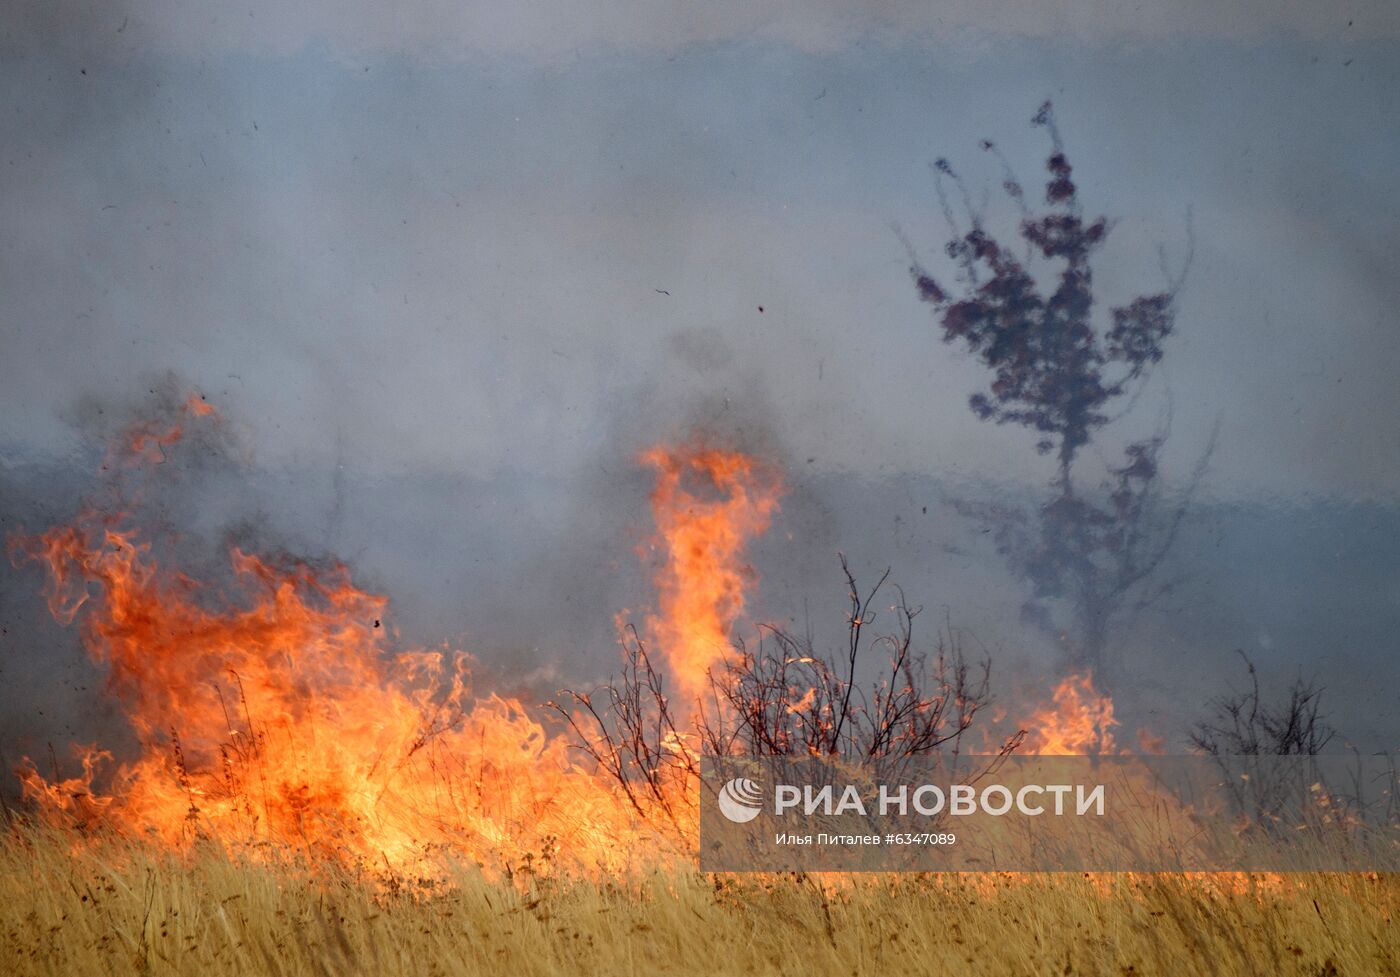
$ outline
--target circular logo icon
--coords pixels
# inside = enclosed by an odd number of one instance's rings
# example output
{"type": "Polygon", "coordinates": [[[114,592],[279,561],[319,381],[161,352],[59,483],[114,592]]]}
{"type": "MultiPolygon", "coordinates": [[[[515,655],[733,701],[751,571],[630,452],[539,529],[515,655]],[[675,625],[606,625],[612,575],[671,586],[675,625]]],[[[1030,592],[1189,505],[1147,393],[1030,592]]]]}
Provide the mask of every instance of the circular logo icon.
{"type": "Polygon", "coordinates": [[[761,800],[762,794],[760,785],[754,781],[744,778],[735,778],[726,783],[718,793],[718,804],[721,812],[729,821],[737,823],[746,823],[758,816],[762,808],[761,800]]]}

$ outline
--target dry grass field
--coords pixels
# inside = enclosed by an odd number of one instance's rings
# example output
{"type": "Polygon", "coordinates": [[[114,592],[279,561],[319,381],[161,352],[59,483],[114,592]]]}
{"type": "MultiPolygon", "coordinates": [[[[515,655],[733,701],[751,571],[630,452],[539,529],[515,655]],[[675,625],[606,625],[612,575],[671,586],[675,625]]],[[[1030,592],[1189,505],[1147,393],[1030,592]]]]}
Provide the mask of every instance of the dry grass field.
{"type": "Polygon", "coordinates": [[[182,856],[113,841],[72,850],[72,836],[24,830],[12,834],[0,850],[0,972],[16,975],[185,974],[213,977],[228,975],[882,974],[1301,975],[1308,977],[1400,973],[1400,944],[1393,921],[1400,906],[1400,879],[1387,875],[1239,876],[922,876],[800,877],[708,876],[685,869],[659,870],[604,882],[527,873],[493,881],[474,867],[454,870],[439,883],[403,884],[341,870],[284,863],[238,864],[216,852],[182,856]]]}

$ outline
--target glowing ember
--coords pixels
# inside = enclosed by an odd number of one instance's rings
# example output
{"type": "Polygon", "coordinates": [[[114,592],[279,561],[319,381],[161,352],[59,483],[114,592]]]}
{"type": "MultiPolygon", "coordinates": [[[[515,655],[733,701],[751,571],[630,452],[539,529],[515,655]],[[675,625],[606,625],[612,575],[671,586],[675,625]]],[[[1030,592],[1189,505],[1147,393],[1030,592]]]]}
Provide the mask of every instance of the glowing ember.
{"type": "Polygon", "coordinates": [[[203,418],[219,418],[218,410],[200,395],[196,393],[191,393],[185,403],[185,409],[190,412],[193,416],[203,418]]]}

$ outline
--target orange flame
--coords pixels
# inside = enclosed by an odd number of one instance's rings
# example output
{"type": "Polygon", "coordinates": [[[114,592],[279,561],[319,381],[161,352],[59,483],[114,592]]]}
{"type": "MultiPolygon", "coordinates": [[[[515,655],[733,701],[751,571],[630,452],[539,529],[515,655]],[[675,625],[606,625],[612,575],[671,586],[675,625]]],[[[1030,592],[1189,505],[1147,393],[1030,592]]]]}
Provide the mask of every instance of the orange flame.
{"type": "MultiPolygon", "coordinates": [[[[47,568],[49,609],[64,624],[81,619],[82,639],[142,743],[140,755],[121,764],[95,746],[81,751],[82,775],[46,778],[27,757],[18,771],[25,796],[54,821],[71,825],[109,824],[172,847],[206,836],[233,846],[283,845],[325,857],[430,874],[438,851],[464,855],[490,867],[527,865],[540,856],[596,871],[617,872],[635,851],[656,854],[655,837],[626,805],[614,780],[580,764],[566,737],[551,735],[520,701],[472,692],[467,655],[446,650],[393,652],[383,624],[388,601],[355,587],[345,567],[270,560],[234,547],[229,553],[230,583],[217,589],[157,561],[154,546],[119,516],[86,511],[73,524],[11,542],[11,553],[47,568]],[[105,791],[94,788],[103,766],[115,766],[105,791]]],[[[651,500],[663,562],[657,572],[658,612],[646,625],[679,688],[676,705],[687,712],[705,690],[711,670],[725,662],[753,573],[743,560],[748,543],[767,529],[782,491],[777,474],[746,455],[693,441],[680,447],[655,446],[641,457],[657,474],[651,500]]],[[[1025,751],[1046,754],[1105,753],[1115,750],[1113,704],[1085,673],[1061,681],[1050,704],[1030,716],[1025,751]]],[[[191,423],[220,420],[215,408],[193,395],[182,406],[187,423],[137,424],[124,439],[126,458],[158,464],[191,423]]]]}
{"type": "Polygon", "coordinates": [[[704,694],[711,669],[725,660],[730,649],[731,629],[745,606],[745,588],[754,575],[743,559],[747,542],[767,529],[781,494],[779,477],[746,454],[713,448],[695,440],[680,448],[657,446],[642,454],[642,460],[657,471],[657,482],[650,498],[658,535],[653,544],[664,552],[665,560],[656,575],[660,614],[647,620],[647,631],[664,655],[679,689],[677,705],[687,710],[704,694]]]}
{"type": "MultiPolygon", "coordinates": [[[[54,822],[80,827],[100,822],[177,848],[203,836],[240,848],[271,843],[378,867],[431,873],[436,852],[454,852],[495,868],[559,860],[580,868],[615,872],[637,851],[657,853],[654,835],[622,801],[617,783],[581,765],[565,736],[553,736],[518,700],[472,694],[467,655],[448,651],[392,653],[383,623],[388,601],[355,587],[345,566],[318,569],[300,561],[275,561],[233,548],[228,585],[215,589],[156,560],[154,546],[119,516],[88,510],[71,525],[10,541],[12,556],[39,562],[47,569],[49,609],[64,624],[80,619],[82,639],[142,743],[139,757],[116,765],[103,792],[96,789],[100,766],[114,764],[110,753],[82,750],[82,776],[46,778],[27,757],[17,772],[26,798],[54,822]]],[[[658,449],[652,457],[668,460],[663,494],[676,492],[681,468],[693,463],[733,496],[710,514],[772,507],[747,501],[752,464],[741,456],[702,453],[689,463],[658,449]]],[[[180,424],[150,422],[129,429],[122,458],[159,462],[184,433],[180,424]]],[[[685,575],[710,565],[701,559],[672,567],[675,593],[693,595],[713,585],[689,582],[685,575]]],[[[219,419],[215,409],[193,396],[181,408],[191,419],[219,419]]],[[[743,539],[738,529],[715,550],[725,560],[735,557],[743,539]]],[[[723,615],[743,606],[737,573],[723,615]]],[[[684,647],[693,646],[681,620],[673,620],[684,647]]]]}
{"type": "Polygon", "coordinates": [[[213,418],[217,420],[220,416],[218,410],[200,394],[192,392],[185,401],[185,408],[192,416],[200,418],[213,418]]]}
{"type": "MultiPolygon", "coordinates": [[[[185,429],[182,423],[165,419],[149,419],[135,422],[126,431],[122,439],[107,452],[102,465],[103,471],[122,466],[163,464],[167,457],[166,452],[184,437],[185,429]]],[[[222,420],[218,410],[198,393],[192,391],[178,409],[191,418],[211,420],[216,423],[222,420]]]]}
{"type": "Polygon", "coordinates": [[[102,817],[173,846],[205,833],[233,843],[275,841],[316,853],[408,868],[434,848],[448,848],[481,859],[510,861],[567,842],[571,857],[604,861],[629,829],[606,784],[575,766],[562,739],[551,738],[516,700],[470,697],[466,656],[435,652],[388,654],[381,621],[387,602],[354,587],[344,566],[320,572],[302,563],[279,566],[237,549],[231,550],[233,600],[212,598],[195,580],[161,570],[135,533],[88,520],[78,527],[61,527],[21,546],[26,554],[49,565],[51,607],[67,620],[86,604],[82,638],[91,655],[107,666],[109,684],[145,747],[140,758],[117,768],[109,797],[97,798],[91,786],[97,754],[87,759],[83,778],[47,783],[31,766],[21,771],[25,794],[48,811],[84,821],[102,817]]]}
{"type": "Polygon", "coordinates": [[[1052,702],[1033,713],[1024,725],[1028,732],[1020,752],[1041,755],[1067,755],[1107,754],[1115,752],[1115,740],[1112,730],[1118,723],[1114,715],[1114,704],[1109,696],[1098,691],[1089,672],[1067,676],[1057,685],[1052,695],[1052,702]]]}

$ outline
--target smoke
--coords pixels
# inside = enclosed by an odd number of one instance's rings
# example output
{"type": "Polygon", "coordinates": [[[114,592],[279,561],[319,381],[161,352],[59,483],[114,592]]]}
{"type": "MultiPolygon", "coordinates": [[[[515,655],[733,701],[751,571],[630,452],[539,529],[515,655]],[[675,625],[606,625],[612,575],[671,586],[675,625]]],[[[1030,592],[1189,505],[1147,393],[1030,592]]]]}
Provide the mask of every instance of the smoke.
{"type": "MultiPolygon", "coordinates": [[[[1021,489],[950,484],[924,475],[875,478],[806,474],[765,424],[765,408],[705,398],[670,416],[641,394],[617,413],[615,448],[577,477],[552,479],[512,474],[478,479],[413,472],[390,477],[348,469],[336,479],[322,469],[270,471],[258,463],[234,417],[191,426],[162,462],[100,473],[112,439],[186,422],[182,380],[165,374],[120,403],[84,397],[69,410],[77,447],[62,462],[41,464],[7,452],[0,485],[4,533],[32,533],[71,520],[86,500],[126,508],[168,559],[218,592],[227,579],[227,547],[324,566],[347,559],[357,584],[391,598],[385,623],[401,647],[451,645],[476,655],[478,687],[541,702],[563,687],[587,687],[616,669],[615,614],[625,610],[638,624],[653,606],[649,478],[635,452],[691,424],[706,424],[713,437],[785,458],[787,492],[771,530],[750,549],[755,573],[749,616],[735,636],[752,643],[754,622],[772,622],[811,636],[823,652],[841,647],[846,593],[834,553],[843,549],[866,586],[888,567],[913,604],[923,606],[919,647],[931,652],[938,629],[957,628],[969,653],[992,659],[994,690],[1004,704],[1041,701],[1055,673],[1040,634],[1013,621],[1018,596],[983,528],[942,501],[974,492],[1025,505],[1021,489]],[[328,512],[342,512],[341,546],[324,539],[328,512]]],[[[1114,691],[1124,730],[1143,727],[1173,743],[1199,711],[1194,705],[1238,679],[1232,647],[1251,649],[1274,684],[1325,673],[1324,707],[1346,708],[1351,743],[1384,745],[1394,737],[1380,684],[1365,681],[1371,649],[1388,648],[1398,622],[1384,612],[1388,553],[1374,541],[1394,538],[1400,519],[1385,507],[1261,508],[1205,502],[1185,531],[1174,571],[1190,570],[1190,582],[1162,607],[1127,624],[1114,648],[1135,678],[1114,691]],[[1345,576],[1333,574],[1325,556],[1336,540],[1373,540],[1368,551],[1353,546],[1345,576]],[[1312,596],[1305,603],[1288,598],[1305,580],[1312,596]],[[1190,681],[1182,679],[1181,661],[1192,662],[1190,681]]],[[[56,756],[64,765],[66,743],[94,741],[128,750],[130,731],[103,689],[103,674],[78,647],[76,629],[58,627],[46,611],[37,567],[0,565],[1,743],[7,758],[56,756]]]]}
{"type": "MultiPolygon", "coordinates": [[[[472,651],[482,684],[537,701],[615,668],[614,615],[651,607],[649,478],[637,452],[697,430],[782,468],[787,490],[771,530],[753,546],[752,619],[808,627],[827,648],[841,641],[846,601],[836,551],[869,583],[888,566],[932,627],[948,621],[993,658],[1002,696],[1031,698],[1059,656],[1040,630],[1016,619],[1022,596],[981,525],[944,504],[969,495],[1032,506],[1022,433],[979,424],[963,407],[983,376],[937,344],[904,276],[905,260],[888,222],[937,228],[929,158],[998,134],[1012,159],[1038,159],[1037,139],[1018,149],[1026,105],[1055,90],[1104,212],[1126,216],[1114,236],[1129,252],[1100,276],[1131,295],[1158,242],[1179,237],[1182,200],[1198,204],[1199,270],[1182,300],[1176,477],[1188,470],[1219,409],[1226,415],[1215,489],[1183,534],[1176,560],[1193,582],[1116,634],[1114,650],[1134,676],[1120,710],[1171,738],[1234,672],[1234,646],[1283,678],[1325,670],[1329,697],[1360,717],[1352,735],[1388,745],[1397,735],[1374,675],[1393,672],[1395,552],[1395,414],[1374,407],[1393,402],[1392,228],[1374,214],[1393,194],[1393,133],[1373,124],[1392,100],[1387,46],[1181,46],[1117,51],[987,40],[952,57],[878,45],[814,56],[781,25],[754,33],[767,8],[631,19],[614,52],[578,55],[565,42],[615,31],[607,13],[545,33],[529,16],[476,36],[507,60],[463,54],[467,8],[414,9],[389,24],[362,5],[252,7],[212,23],[201,5],[20,3],[2,9],[0,211],[14,243],[0,262],[0,417],[0,526],[7,536],[64,522],[113,482],[98,475],[110,440],[134,422],[172,420],[192,386],[224,413],[223,427],[198,430],[150,472],[120,472],[121,496],[195,574],[218,582],[229,545],[351,565],[357,584],[388,595],[399,642],[472,651]],[[450,64],[417,55],[430,34],[456,46],[450,64]],[[737,34],[751,44],[687,48],[689,42],[737,34]]],[[[0,567],[0,743],[8,758],[72,738],[115,740],[99,673],[43,608],[37,571],[0,567]]],[[[1298,7],[1275,16],[1323,33],[1343,31],[1344,15],[1298,7]]],[[[837,17],[792,16],[817,35],[837,17]]],[[[1385,33],[1360,15],[1356,32],[1385,33]]]]}
{"type": "Polygon", "coordinates": [[[976,45],[991,34],[1102,42],[1216,38],[1247,40],[1283,35],[1317,40],[1335,37],[1351,27],[1370,36],[1394,36],[1400,29],[1393,7],[1379,0],[1353,0],[1324,9],[1312,4],[1253,1],[1221,5],[1204,0],[1182,0],[1158,7],[1126,8],[1096,0],[1062,0],[1032,15],[1011,0],[950,0],[935,9],[913,0],[853,4],[846,0],[746,0],[717,0],[700,8],[609,0],[573,10],[544,0],[524,0],[506,7],[480,3],[411,3],[400,5],[391,17],[369,0],[312,0],[291,6],[270,0],[246,0],[237,16],[222,16],[206,5],[157,0],[104,3],[99,0],[17,0],[0,10],[0,36],[105,46],[121,52],[140,46],[202,56],[249,50],[284,54],[321,41],[354,55],[385,50],[439,58],[456,58],[471,52],[555,60],[598,47],[671,52],[689,45],[755,38],[786,43],[808,51],[832,51],[871,37],[886,42],[976,45]]]}

